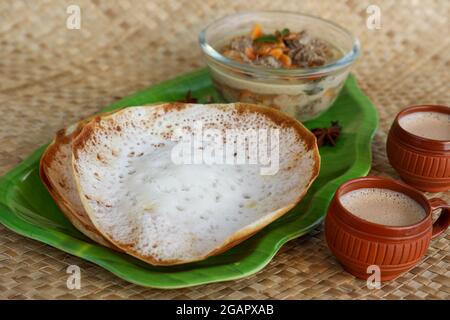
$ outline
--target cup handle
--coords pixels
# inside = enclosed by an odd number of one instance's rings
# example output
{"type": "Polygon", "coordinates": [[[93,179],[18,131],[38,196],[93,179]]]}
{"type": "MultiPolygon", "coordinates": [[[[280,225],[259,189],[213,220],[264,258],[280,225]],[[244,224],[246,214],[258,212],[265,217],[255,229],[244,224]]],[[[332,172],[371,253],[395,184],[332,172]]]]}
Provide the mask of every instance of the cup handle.
{"type": "Polygon", "coordinates": [[[433,239],[440,235],[449,227],[450,223],[450,205],[443,200],[439,198],[431,198],[433,199],[429,199],[429,202],[433,211],[438,209],[442,209],[442,210],[438,219],[433,223],[432,234],[432,239],[433,239]]]}

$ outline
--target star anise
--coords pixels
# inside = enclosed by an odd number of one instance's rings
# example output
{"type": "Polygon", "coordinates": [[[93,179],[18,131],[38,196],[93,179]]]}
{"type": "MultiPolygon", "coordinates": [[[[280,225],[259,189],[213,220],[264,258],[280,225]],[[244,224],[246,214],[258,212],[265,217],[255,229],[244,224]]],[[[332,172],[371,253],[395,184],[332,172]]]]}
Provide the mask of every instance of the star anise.
{"type": "Polygon", "coordinates": [[[339,124],[338,121],[332,121],[331,123],[331,127],[325,128],[315,128],[310,131],[316,136],[318,147],[328,144],[332,146],[336,146],[336,141],[338,138],[340,134],[342,128],[339,124]]]}
{"type": "Polygon", "coordinates": [[[179,101],[179,102],[188,103],[198,103],[198,99],[192,96],[192,94],[191,90],[189,90],[186,95],[184,99],[180,100],[179,101]]]}
{"type": "MultiPolygon", "coordinates": [[[[192,96],[192,94],[191,90],[189,90],[184,98],[180,100],[178,100],[178,102],[187,103],[199,103],[199,99],[192,96]]],[[[206,104],[215,102],[215,100],[213,96],[206,96],[205,99],[204,98],[206,104]]]]}

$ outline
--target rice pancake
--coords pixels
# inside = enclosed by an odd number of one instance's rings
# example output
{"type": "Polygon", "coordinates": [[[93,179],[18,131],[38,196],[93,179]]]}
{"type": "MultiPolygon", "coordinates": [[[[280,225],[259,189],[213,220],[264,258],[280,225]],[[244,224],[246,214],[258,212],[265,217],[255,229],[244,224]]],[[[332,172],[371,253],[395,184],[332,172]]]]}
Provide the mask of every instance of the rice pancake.
{"type": "Polygon", "coordinates": [[[105,246],[119,250],[101,235],[94,226],[86,213],[82,204],[73,178],[72,169],[72,139],[78,135],[82,127],[90,120],[88,119],[64,129],[58,131],[55,138],[45,151],[40,162],[40,175],[42,181],[61,210],[71,223],[81,232],[92,240],[105,246]]]}
{"type": "MultiPolygon", "coordinates": [[[[172,265],[201,260],[224,251],[236,245],[284,214],[297,204],[319,173],[320,159],[315,137],[298,121],[275,109],[248,104],[195,104],[167,103],[159,105],[127,108],[110,115],[100,116],[88,123],[74,139],[72,146],[72,156],[73,174],[84,209],[99,232],[113,244],[129,254],[154,265],[172,265]],[[220,162],[216,148],[209,157],[205,154],[222,143],[225,151],[245,149],[245,161],[255,151],[247,135],[245,139],[240,138],[249,132],[258,132],[258,149],[279,157],[270,159],[270,163],[278,165],[276,170],[269,174],[262,169],[269,167],[264,161],[237,163],[220,162]],[[188,157],[176,157],[183,142],[188,141],[187,137],[192,138],[193,146],[182,150],[192,153],[191,162],[187,161],[188,157]],[[263,132],[278,133],[278,138],[266,141],[268,148],[264,150],[263,132]],[[204,131],[200,142],[195,139],[200,124],[204,131]],[[204,152],[202,162],[195,158],[200,152],[204,152]],[[229,133],[238,132],[238,137],[229,133]]],[[[241,156],[232,151],[231,158],[241,156]]],[[[223,159],[229,156],[229,152],[224,152],[223,159]]]]}

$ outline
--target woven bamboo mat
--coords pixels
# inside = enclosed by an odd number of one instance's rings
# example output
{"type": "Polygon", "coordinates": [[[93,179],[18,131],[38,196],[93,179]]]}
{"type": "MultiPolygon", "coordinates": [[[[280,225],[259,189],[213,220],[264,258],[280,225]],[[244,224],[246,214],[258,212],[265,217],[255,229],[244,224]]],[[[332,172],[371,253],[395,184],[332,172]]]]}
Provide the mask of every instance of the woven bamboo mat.
{"type": "MultiPolygon", "coordinates": [[[[354,71],[363,89],[372,99],[379,111],[381,123],[373,145],[373,169],[371,174],[397,177],[387,161],[385,151],[386,135],[394,115],[406,105],[421,103],[450,104],[449,80],[450,46],[449,30],[450,2],[446,0],[402,1],[304,1],[268,0],[254,1],[190,0],[50,1],[2,0],[0,4],[0,105],[1,114],[0,137],[0,175],[16,165],[38,146],[50,140],[56,130],[90,114],[124,96],[155,83],[203,66],[197,46],[197,32],[209,22],[227,13],[252,9],[276,9],[300,11],[330,19],[354,31],[361,40],[363,48],[362,55],[354,71]],[[75,2],[81,7],[81,30],[66,29],[67,6],[75,2]],[[369,30],[366,26],[368,4],[377,4],[381,10],[381,30],[369,30]]],[[[125,282],[97,266],[35,241],[24,238],[0,226],[0,298],[9,299],[38,298],[118,298],[133,298],[244,299],[248,298],[313,299],[378,299],[448,299],[450,295],[450,232],[434,241],[422,263],[396,280],[382,284],[382,289],[370,290],[363,283],[343,271],[326,247],[321,228],[284,246],[269,265],[257,274],[241,280],[185,289],[166,291],[139,287],[125,282]],[[68,290],[66,269],[69,264],[79,265],[82,271],[81,290],[68,290]]],[[[450,192],[437,195],[450,201],[450,192]]]]}

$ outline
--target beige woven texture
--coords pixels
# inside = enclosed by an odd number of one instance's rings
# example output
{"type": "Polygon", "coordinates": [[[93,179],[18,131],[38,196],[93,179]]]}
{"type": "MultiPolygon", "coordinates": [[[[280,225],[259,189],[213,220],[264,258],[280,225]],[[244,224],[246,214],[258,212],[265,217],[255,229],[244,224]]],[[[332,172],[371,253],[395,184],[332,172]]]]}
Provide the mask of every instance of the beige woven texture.
{"type": "MultiPolygon", "coordinates": [[[[197,44],[197,33],[208,23],[228,13],[252,9],[271,9],[301,11],[332,20],[350,29],[361,39],[363,51],[354,71],[362,88],[379,109],[380,126],[373,145],[373,168],[371,174],[398,177],[387,161],[385,150],[386,135],[395,114],[407,105],[423,103],[450,104],[449,80],[450,46],[449,30],[450,2],[446,0],[402,1],[298,1],[276,0],[248,1],[180,0],[62,1],[3,1],[0,5],[0,104],[1,115],[0,138],[0,175],[18,164],[40,145],[49,141],[56,130],[90,114],[122,97],[161,81],[204,66],[197,44]],[[67,5],[77,3],[81,8],[81,30],[66,29],[67,5]],[[368,4],[377,4],[381,10],[381,30],[369,30],[366,26],[368,4]]],[[[355,299],[448,299],[450,295],[450,232],[433,241],[425,258],[417,267],[393,281],[384,283],[381,289],[369,290],[364,281],[358,280],[345,272],[331,255],[326,245],[321,227],[303,238],[288,242],[263,271],[244,279],[177,290],[159,290],[140,287],[123,281],[102,268],[43,244],[20,236],[0,226],[0,299],[46,298],[65,299],[69,298],[96,299],[113,298],[186,299],[355,299]],[[68,290],[66,268],[72,264],[78,265],[82,269],[81,290],[68,290]]],[[[434,195],[449,200],[450,192],[434,195]]]]}

